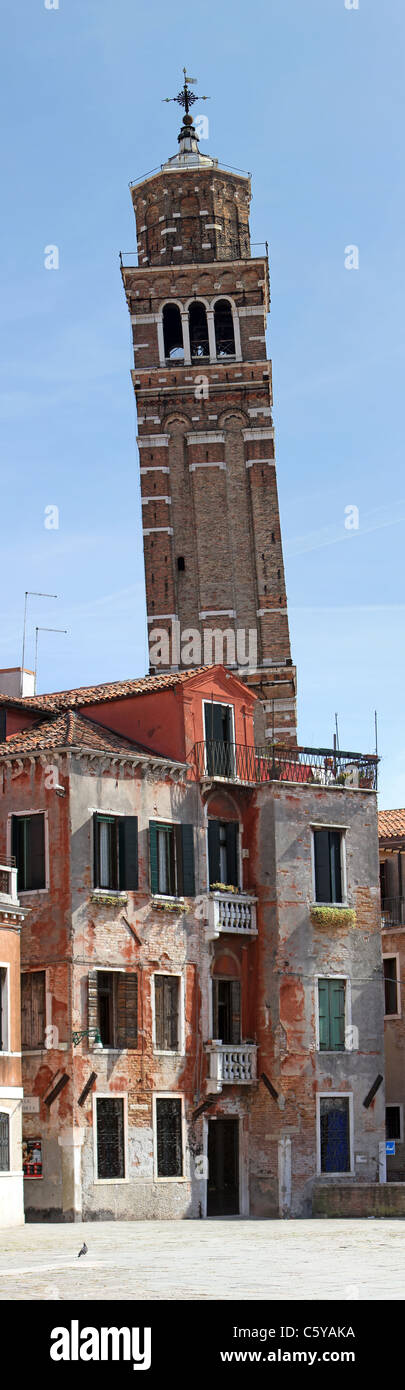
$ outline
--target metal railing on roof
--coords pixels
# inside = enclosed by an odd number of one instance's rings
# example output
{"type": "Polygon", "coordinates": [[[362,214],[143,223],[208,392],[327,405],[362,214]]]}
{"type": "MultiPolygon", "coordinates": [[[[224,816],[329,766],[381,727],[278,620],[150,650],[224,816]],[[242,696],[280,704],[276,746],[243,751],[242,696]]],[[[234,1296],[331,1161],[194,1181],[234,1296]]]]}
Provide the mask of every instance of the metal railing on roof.
{"type": "Polygon", "coordinates": [[[326,749],[316,749],[304,747],[283,747],[279,745],[258,747],[228,743],[216,740],[206,740],[195,745],[193,752],[198,778],[216,778],[248,784],[261,784],[275,780],[324,786],[344,786],[350,789],[363,789],[376,790],[378,759],[377,755],[369,755],[326,749]]]}

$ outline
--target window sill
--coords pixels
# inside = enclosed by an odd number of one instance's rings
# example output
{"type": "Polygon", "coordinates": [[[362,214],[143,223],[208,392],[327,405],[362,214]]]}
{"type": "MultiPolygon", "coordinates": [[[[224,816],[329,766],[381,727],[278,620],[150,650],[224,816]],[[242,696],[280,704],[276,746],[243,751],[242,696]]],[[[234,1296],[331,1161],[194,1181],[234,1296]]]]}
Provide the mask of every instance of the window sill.
{"type": "Polygon", "coordinates": [[[95,1178],[94,1181],[94,1185],[114,1185],[118,1184],[123,1185],[127,1184],[130,1180],[128,1176],[124,1178],[108,1178],[103,1179],[95,1178]]]}
{"type": "Polygon", "coordinates": [[[42,888],[35,888],[19,889],[18,894],[19,898],[24,897],[30,894],[41,894],[49,892],[49,885],[47,885],[42,888]]]}
{"type": "Polygon", "coordinates": [[[172,1057],[185,1058],[185,1050],[158,1049],[154,1048],[153,1051],[153,1055],[163,1057],[172,1057]]]}
{"type": "Polygon", "coordinates": [[[154,1182],[158,1183],[165,1182],[173,1183],[174,1182],[181,1183],[185,1183],[190,1181],[187,1177],[183,1175],[176,1176],[154,1175],[154,1182]]]}

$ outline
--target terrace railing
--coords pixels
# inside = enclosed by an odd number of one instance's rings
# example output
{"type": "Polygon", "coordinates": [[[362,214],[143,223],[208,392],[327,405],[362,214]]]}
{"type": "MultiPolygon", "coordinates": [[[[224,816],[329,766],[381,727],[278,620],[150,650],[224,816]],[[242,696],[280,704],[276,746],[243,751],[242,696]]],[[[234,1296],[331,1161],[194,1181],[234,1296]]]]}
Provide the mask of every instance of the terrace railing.
{"type": "Polygon", "coordinates": [[[289,748],[278,745],[258,747],[214,740],[206,740],[195,745],[193,752],[194,761],[199,779],[218,779],[254,785],[276,780],[281,781],[373,790],[377,789],[378,756],[322,748],[296,747],[289,748]]]}

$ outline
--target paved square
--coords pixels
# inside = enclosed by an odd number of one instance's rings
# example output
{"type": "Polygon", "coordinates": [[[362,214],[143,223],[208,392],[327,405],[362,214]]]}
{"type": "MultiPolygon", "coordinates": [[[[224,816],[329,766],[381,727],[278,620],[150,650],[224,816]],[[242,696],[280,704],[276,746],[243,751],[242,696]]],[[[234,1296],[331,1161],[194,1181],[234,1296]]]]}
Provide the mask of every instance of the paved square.
{"type": "Polygon", "coordinates": [[[155,1221],[65,1224],[28,1224],[24,1228],[0,1230],[0,1300],[7,1300],[228,1300],[352,1300],[403,1299],[405,1287],[405,1228],[402,1220],[372,1220],[242,1221],[236,1218],[209,1221],[159,1222],[155,1221]],[[89,1252],[78,1260],[78,1252],[85,1240],[89,1252]]]}

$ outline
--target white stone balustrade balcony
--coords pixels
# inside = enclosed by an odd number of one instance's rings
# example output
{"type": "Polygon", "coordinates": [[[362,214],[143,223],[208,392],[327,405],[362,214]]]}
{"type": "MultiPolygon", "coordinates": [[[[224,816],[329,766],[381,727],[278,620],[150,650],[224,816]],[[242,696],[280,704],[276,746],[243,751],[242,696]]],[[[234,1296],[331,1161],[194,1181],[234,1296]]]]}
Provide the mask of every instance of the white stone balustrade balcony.
{"type": "Polygon", "coordinates": [[[221,1093],[223,1085],[251,1085],[257,1080],[257,1048],[255,1044],[247,1043],[237,1045],[225,1044],[218,1040],[213,1040],[205,1049],[209,1057],[209,1074],[207,1080],[207,1093],[221,1093]]]}
{"type": "Polygon", "coordinates": [[[0,860],[0,903],[9,906],[14,905],[18,906],[17,887],[17,868],[14,866],[0,860]]]}
{"type": "Polygon", "coordinates": [[[218,891],[214,891],[207,896],[205,914],[207,921],[207,939],[216,939],[223,933],[237,934],[249,938],[257,935],[256,909],[257,898],[247,894],[235,894],[218,891]]]}

